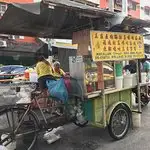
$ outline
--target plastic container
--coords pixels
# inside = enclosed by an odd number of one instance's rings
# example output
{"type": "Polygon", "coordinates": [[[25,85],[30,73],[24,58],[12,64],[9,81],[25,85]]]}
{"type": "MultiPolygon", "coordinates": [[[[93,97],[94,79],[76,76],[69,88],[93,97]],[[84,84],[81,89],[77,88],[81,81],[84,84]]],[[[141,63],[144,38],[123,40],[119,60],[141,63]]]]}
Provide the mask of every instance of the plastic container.
{"type": "Polygon", "coordinates": [[[123,71],[122,63],[116,63],[115,65],[115,69],[116,77],[119,77],[123,75],[122,69],[123,71]]]}
{"type": "Polygon", "coordinates": [[[25,70],[24,75],[26,79],[29,79],[29,70],[25,70]]]}
{"type": "Polygon", "coordinates": [[[116,89],[122,89],[123,87],[123,76],[119,76],[121,77],[116,77],[115,81],[116,89]]]}
{"type": "Polygon", "coordinates": [[[133,80],[133,75],[131,74],[127,75],[125,75],[123,81],[123,87],[126,88],[134,86],[133,85],[132,78],[133,80]]]}
{"type": "Polygon", "coordinates": [[[132,107],[135,108],[139,105],[136,103],[136,94],[134,93],[132,93],[132,107]]]}
{"type": "Polygon", "coordinates": [[[141,75],[141,83],[146,83],[147,79],[147,74],[144,72],[142,72],[141,75]]]}
{"type": "Polygon", "coordinates": [[[137,128],[141,127],[141,113],[136,112],[132,112],[132,115],[133,127],[137,128]]]}
{"type": "Polygon", "coordinates": [[[137,74],[135,73],[136,74],[132,74],[132,86],[136,86],[137,84],[137,74]]]}
{"type": "Polygon", "coordinates": [[[4,146],[0,145],[0,150],[9,150],[4,146]]]}
{"type": "Polygon", "coordinates": [[[38,76],[36,72],[30,72],[29,75],[29,80],[30,82],[34,82],[34,83],[38,82],[38,76]]]}

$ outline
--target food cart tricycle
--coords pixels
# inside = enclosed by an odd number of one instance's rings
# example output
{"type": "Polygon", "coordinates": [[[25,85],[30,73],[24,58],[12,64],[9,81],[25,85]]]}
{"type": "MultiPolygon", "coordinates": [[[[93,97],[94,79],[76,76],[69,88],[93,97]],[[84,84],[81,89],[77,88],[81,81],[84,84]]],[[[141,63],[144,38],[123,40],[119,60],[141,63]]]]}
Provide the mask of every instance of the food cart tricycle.
{"type": "MultiPolygon", "coordinates": [[[[140,87],[142,84],[139,83],[140,71],[139,64],[141,63],[137,60],[144,58],[144,48],[143,37],[139,34],[107,32],[93,31],[88,31],[87,30],[75,34],[73,40],[76,44],[77,39],[82,42],[78,42],[79,46],[79,54],[83,54],[82,56],[74,57],[70,58],[70,73],[72,77],[75,77],[83,88],[84,102],[84,110],[85,118],[93,125],[99,127],[108,127],[109,132],[112,138],[118,140],[124,137],[128,131],[130,126],[132,122],[132,112],[139,113],[136,118],[140,119],[141,108],[140,97],[140,87]],[[135,74],[123,74],[123,61],[126,60],[135,60],[135,66],[137,70],[135,74]],[[84,46],[81,45],[90,39],[91,46],[91,51],[86,51],[84,46]],[[132,103],[134,100],[138,102],[137,108],[133,107],[132,103]],[[137,92],[135,97],[133,96],[133,92],[136,88],[137,92]],[[80,37],[82,37],[82,41],[80,37]]],[[[147,84],[145,79],[143,82],[143,86],[147,84]]]]}
{"type": "Polygon", "coordinates": [[[73,34],[73,42],[78,44],[78,56],[74,57],[70,57],[69,61],[70,75],[75,82],[71,82],[71,88],[72,97],[68,99],[68,101],[64,103],[51,96],[47,98],[49,108],[45,112],[40,106],[38,99],[43,98],[39,92],[32,92],[32,101],[36,102],[38,108],[34,109],[32,103],[17,103],[17,105],[2,107],[0,114],[1,124],[0,128],[2,132],[1,135],[1,143],[6,146],[15,141],[18,149],[31,150],[37,138],[37,133],[43,129],[49,131],[54,128],[64,124],[70,121],[81,127],[85,126],[88,122],[94,126],[99,127],[108,127],[110,135],[115,139],[118,140],[124,137],[128,131],[132,120],[132,90],[137,88],[138,92],[138,108],[137,113],[141,114],[139,74],[139,67],[137,62],[137,71],[136,76],[132,76],[131,80],[125,78],[122,73],[122,60],[139,59],[144,58],[144,50],[143,37],[138,34],[108,32],[91,31],[86,30],[78,32],[73,34]],[[91,50],[88,51],[89,41],[91,45],[91,50]],[[19,138],[23,138],[23,140],[18,140],[19,138]],[[82,36],[82,40],[78,38],[82,36]],[[133,85],[133,80],[136,81],[133,85]]]}

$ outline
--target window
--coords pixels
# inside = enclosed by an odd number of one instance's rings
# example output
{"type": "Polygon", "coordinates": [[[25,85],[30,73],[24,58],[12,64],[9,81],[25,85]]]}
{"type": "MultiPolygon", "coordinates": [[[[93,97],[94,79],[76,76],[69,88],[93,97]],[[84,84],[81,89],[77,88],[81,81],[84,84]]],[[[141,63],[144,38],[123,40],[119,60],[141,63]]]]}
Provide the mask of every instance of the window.
{"type": "Polygon", "coordinates": [[[7,5],[5,4],[0,4],[0,16],[3,16],[5,12],[7,9],[7,5]]]}
{"type": "Polygon", "coordinates": [[[136,9],[137,4],[134,2],[132,2],[132,10],[136,10],[137,8],[136,9]]]}
{"type": "Polygon", "coordinates": [[[150,9],[146,8],[145,7],[144,12],[146,15],[150,15],[150,9]]]}
{"type": "Polygon", "coordinates": [[[137,9],[137,7],[138,3],[131,1],[129,1],[129,9],[136,11],[137,9]]]}

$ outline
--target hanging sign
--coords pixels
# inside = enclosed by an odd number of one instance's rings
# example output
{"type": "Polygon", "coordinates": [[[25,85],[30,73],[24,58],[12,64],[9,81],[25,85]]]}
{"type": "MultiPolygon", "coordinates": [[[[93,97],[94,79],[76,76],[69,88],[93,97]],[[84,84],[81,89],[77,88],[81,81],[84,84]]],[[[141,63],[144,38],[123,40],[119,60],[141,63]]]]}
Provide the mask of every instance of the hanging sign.
{"type": "Polygon", "coordinates": [[[122,60],[139,59],[144,58],[144,47],[143,36],[139,34],[122,33],[114,32],[106,32],[92,31],[90,32],[91,40],[92,56],[94,61],[103,61],[118,60],[122,60]]]}

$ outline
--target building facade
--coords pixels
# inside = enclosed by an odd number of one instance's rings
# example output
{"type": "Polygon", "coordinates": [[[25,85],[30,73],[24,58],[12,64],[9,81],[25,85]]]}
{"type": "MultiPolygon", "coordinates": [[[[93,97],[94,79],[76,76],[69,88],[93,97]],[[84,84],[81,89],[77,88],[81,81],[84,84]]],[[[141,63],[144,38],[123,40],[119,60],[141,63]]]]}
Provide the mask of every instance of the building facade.
{"type": "MultiPolygon", "coordinates": [[[[113,2],[114,11],[119,12],[124,12],[124,8],[127,9],[127,15],[131,16],[135,18],[140,18],[140,0],[112,0],[113,2]]],[[[109,9],[109,3],[111,0],[100,0],[100,8],[109,9]]]]}
{"type": "Polygon", "coordinates": [[[140,18],[144,20],[150,20],[150,1],[148,0],[141,0],[140,5],[141,10],[140,13],[140,18]]]}

